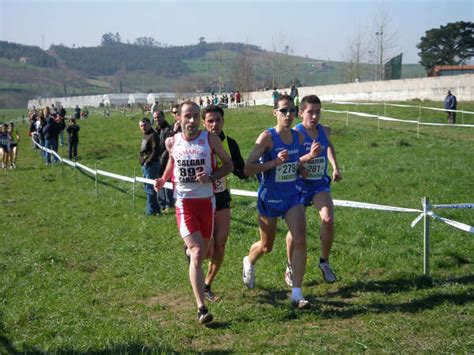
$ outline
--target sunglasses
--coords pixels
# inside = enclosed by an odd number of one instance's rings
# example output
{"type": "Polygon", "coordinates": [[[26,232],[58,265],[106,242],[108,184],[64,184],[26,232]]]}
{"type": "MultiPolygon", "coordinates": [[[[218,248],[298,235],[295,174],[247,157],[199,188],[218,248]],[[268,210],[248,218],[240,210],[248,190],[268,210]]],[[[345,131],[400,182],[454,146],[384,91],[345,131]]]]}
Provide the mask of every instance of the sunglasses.
{"type": "Polygon", "coordinates": [[[288,113],[292,114],[290,113],[294,113],[296,112],[296,108],[293,107],[288,109],[286,108],[277,109],[277,111],[285,115],[289,114],[288,113]]]}

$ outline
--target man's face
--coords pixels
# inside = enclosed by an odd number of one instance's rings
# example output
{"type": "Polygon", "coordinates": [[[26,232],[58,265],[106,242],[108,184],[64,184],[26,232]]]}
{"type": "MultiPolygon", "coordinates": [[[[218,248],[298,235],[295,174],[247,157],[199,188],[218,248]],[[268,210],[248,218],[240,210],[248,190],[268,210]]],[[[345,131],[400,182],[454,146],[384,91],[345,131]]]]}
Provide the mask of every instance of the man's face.
{"type": "Polygon", "coordinates": [[[178,112],[177,110],[179,109],[175,108],[172,108],[171,112],[173,116],[175,122],[179,122],[179,117],[177,113],[178,112]]]}
{"type": "Polygon", "coordinates": [[[141,121],[140,120],[139,127],[142,133],[146,133],[150,129],[151,125],[148,121],[141,121]]]}
{"type": "Polygon", "coordinates": [[[210,112],[205,114],[204,125],[207,131],[213,133],[219,136],[221,132],[224,124],[224,120],[220,113],[216,112],[210,112]]]}
{"type": "Polygon", "coordinates": [[[153,114],[153,118],[155,122],[157,122],[159,117],[159,113],[158,112],[154,112],[153,114]]]}
{"type": "Polygon", "coordinates": [[[278,102],[278,107],[274,111],[274,115],[277,119],[277,125],[283,128],[291,128],[292,123],[294,119],[296,112],[295,108],[294,103],[288,100],[282,100],[278,102]]]}
{"type": "Polygon", "coordinates": [[[199,108],[194,105],[186,104],[182,106],[180,115],[177,115],[180,121],[182,130],[186,137],[193,137],[197,134],[199,130],[200,118],[199,116],[200,112],[199,108]]]}
{"type": "Polygon", "coordinates": [[[319,104],[307,104],[304,110],[300,111],[300,115],[302,119],[303,123],[304,126],[313,128],[317,125],[320,119],[321,111],[321,105],[319,104]]]}

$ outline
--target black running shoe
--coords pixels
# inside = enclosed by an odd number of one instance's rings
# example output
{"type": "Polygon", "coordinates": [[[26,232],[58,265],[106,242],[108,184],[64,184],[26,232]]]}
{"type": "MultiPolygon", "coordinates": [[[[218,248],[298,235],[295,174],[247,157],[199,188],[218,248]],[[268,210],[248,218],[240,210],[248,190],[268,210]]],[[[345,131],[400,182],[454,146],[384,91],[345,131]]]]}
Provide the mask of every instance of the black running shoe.
{"type": "Polygon", "coordinates": [[[213,320],[213,316],[212,315],[205,306],[199,307],[197,319],[200,324],[205,324],[210,322],[213,320]]]}

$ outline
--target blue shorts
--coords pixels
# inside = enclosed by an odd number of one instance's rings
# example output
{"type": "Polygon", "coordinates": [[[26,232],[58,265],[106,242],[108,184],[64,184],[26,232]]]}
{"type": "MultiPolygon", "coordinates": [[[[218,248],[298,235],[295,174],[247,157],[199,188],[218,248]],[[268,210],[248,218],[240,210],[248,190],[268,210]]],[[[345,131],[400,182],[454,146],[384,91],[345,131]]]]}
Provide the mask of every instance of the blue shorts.
{"type": "Polygon", "coordinates": [[[296,189],[291,193],[284,191],[274,190],[270,191],[267,187],[260,187],[258,191],[258,198],[257,207],[260,215],[263,216],[272,218],[276,217],[280,217],[284,218],[287,212],[293,207],[301,204],[300,199],[300,195],[296,189]]]}
{"type": "Polygon", "coordinates": [[[297,184],[297,188],[300,193],[300,203],[307,207],[312,205],[314,196],[321,192],[326,192],[330,193],[331,189],[330,182],[323,181],[319,184],[311,184],[301,183],[301,182],[297,184]]]}

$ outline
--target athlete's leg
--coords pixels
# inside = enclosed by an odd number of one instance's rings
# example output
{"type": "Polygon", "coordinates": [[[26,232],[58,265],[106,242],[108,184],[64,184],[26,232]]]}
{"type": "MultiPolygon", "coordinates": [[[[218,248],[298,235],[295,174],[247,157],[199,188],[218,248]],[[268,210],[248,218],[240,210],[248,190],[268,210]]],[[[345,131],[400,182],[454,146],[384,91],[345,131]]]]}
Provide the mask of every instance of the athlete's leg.
{"type": "Polygon", "coordinates": [[[306,265],[307,248],[306,243],[306,224],[304,207],[301,205],[295,205],[285,214],[285,219],[292,237],[292,245],[289,247],[293,250],[291,257],[291,264],[293,271],[293,287],[301,287],[302,281],[304,276],[306,265]]]}
{"type": "Polygon", "coordinates": [[[334,238],[334,211],[333,202],[331,196],[329,192],[320,192],[313,197],[313,203],[315,207],[319,211],[321,222],[320,231],[321,253],[321,257],[327,261],[329,261],[330,253],[334,238]]]}
{"type": "Polygon", "coordinates": [[[206,251],[209,241],[208,239],[203,239],[200,232],[195,232],[188,236],[183,239],[188,249],[190,257],[189,272],[189,276],[194,295],[198,308],[204,305],[204,278],[202,268],[202,264],[206,251]]]}
{"type": "Polygon", "coordinates": [[[207,285],[211,285],[219,270],[222,264],[224,258],[225,250],[225,246],[229,235],[230,227],[230,209],[226,208],[215,212],[214,230],[212,243],[214,248],[208,267],[208,271],[206,276],[205,283],[207,285]]]}
{"type": "Polygon", "coordinates": [[[253,244],[250,249],[249,254],[249,261],[253,266],[259,258],[264,254],[272,251],[276,233],[277,217],[267,217],[259,215],[258,219],[259,227],[260,240],[253,244]]]}

